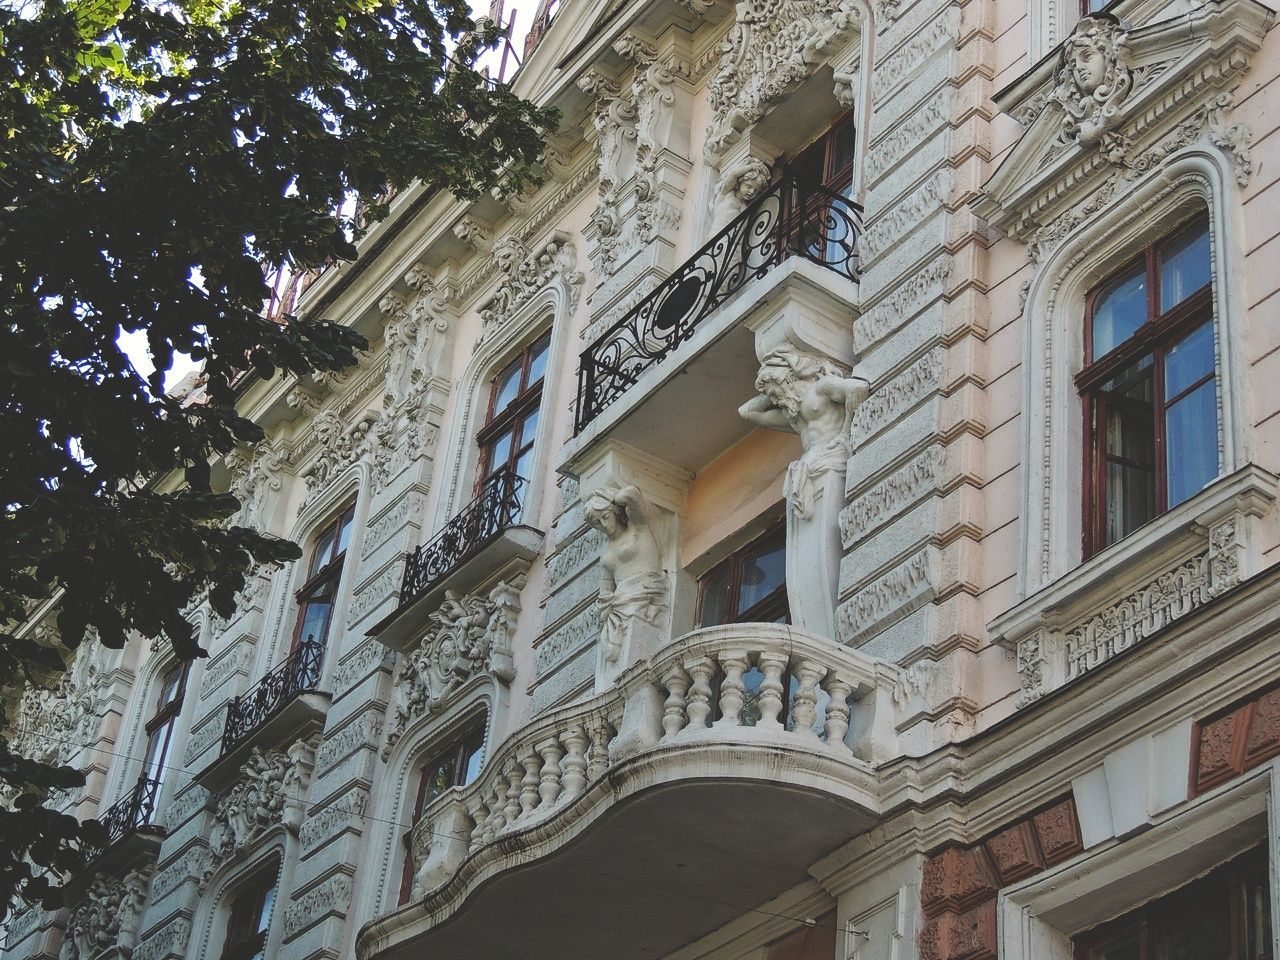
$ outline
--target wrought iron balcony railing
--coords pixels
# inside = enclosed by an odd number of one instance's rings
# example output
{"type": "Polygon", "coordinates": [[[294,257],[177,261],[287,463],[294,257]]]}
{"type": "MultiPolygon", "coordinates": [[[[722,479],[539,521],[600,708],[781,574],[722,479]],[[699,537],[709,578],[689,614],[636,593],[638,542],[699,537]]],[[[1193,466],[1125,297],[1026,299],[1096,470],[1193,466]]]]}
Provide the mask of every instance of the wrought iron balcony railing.
{"type": "Polygon", "coordinates": [[[320,679],[325,645],[308,637],[280,666],[266,675],[261,681],[244,694],[231,700],[228,707],[221,747],[221,756],[225,756],[296,696],[315,689],[320,679]]]}
{"type": "Polygon", "coordinates": [[[522,513],[522,492],[526,481],[509,468],[504,468],[485,481],[478,495],[431,540],[408,555],[397,609],[403,609],[427,592],[449,573],[495,539],[502,531],[519,524],[522,513]]]}
{"type": "Polygon", "coordinates": [[[787,172],[669,277],[581,353],[574,433],[580,433],[612,403],[624,394],[646,370],[657,364],[688,340],[705,318],[752,280],[764,276],[791,256],[800,256],[856,280],[860,269],[857,241],[862,230],[862,209],[846,197],[802,180],[787,172]]]}
{"type": "Polygon", "coordinates": [[[161,783],[159,779],[147,777],[144,773],[138,780],[130,792],[114,804],[101,816],[97,818],[107,831],[107,841],[99,854],[141,828],[154,826],[154,816],[161,783]]]}

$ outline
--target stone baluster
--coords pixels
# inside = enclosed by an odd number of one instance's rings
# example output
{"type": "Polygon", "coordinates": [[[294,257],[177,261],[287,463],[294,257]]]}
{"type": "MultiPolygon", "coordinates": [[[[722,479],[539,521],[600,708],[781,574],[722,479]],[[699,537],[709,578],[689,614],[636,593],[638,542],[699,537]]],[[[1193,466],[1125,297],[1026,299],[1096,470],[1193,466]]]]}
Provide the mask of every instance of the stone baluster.
{"type": "Polygon", "coordinates": [[[707,728],[711,710],[711,682],[715,672],[715,664],[710,658],[702,657],[686,665],[686,669],[693,681],[688,694],[686,712],[688,719],[688,730],[697,731],[707,728]]]}
{"type": "Polygon", "coordinates": [[[801,660],[795,670],[799,684],[795,695],[793,713],[796,727],[795,734],[817,738],[817,734],[814,727],[817,718],[816,711],[817,693],[819,683],[826,673],[826,668],[811,660],[801,660]]]}
{"type": "Polygon", "coordinates": [[[779,730],[783,728],[781,717],[784,701],[785,682],[784,678],[789,659],[786,654],[772,653],[761,653],[758,658],[758,666],[763,676],[759,697],[761,716],[757,726],[762,729],[779,730]]]}
{"type": "Polygon", "coordinates": [[[520,802],[521,816],[526,816],[536,808],[540,799],[538,790],[542,760],[538,754],[531,745],[525,747],[520,759],[524,771],[524,775],[521,782],[520,802]]]}
{"type": "Polygon", "coordinates": [[[679,663],[672,665],[661,681],[668,694],[664,704],[662,723],[665,738],[674,737],[687,723],[686,708],[686,696],[692,679],[679,663]]]}
{"type": "Polygon", "coordinates": [[[585,770],[587,765],[585,754],[589,742],[585,729],[579,724],[573,724],[559,737],[566,751],[561,765],[562,773],[561,782],[563,789],[562,799],[567,802],[580,795],[585,788],[587,781],[585,770]]]}
{"type": "Polygon", "coordinates": [[[521,813],[520,798],[524,769],[514,756],[509,762],[506,772],[508,785],[506,791],[506,802],[504,810],[504,819],[506,824],[514,823],[521,813]]]}
{"type": "Polygon", "coordinates": [[[832,674],[823,686],[829,696],[824,726],[825,738],[828,745],[840,749],[848,750],[844,740],[849,727],[851,710],[849,700],[853,690],[852,685],[832,674]]]}
{"type": "Polygon", "coordinates": [[[479,791],[467,800],[467,811],[473,822],[473,827],[471,833],[469,848],[473,850],[485,841],[485,830],[489,815],[489,810],[481,793],[479,791]]]}
{"type": "Polygon", "coordinates": [[[743,676],[749,667],[747,652],[740,650],[723,651],[719,656],[719,662],[724,674],[720,687],[719,707],[721,716],[714,725],[718,727],[735,727],[740,725],[740,714],[745,701],[743,676]]]}
{"type": "Polygon", "coordinates": [[[504,777],[499,776],[491,786],[487,803],[490,813],[486,824],[484,838],[486,842],[493,840],[502,830],[505,825],[505,796],[507,783],[504,777]]]}
{"type": "Polygon", "coordinates": [[[594,780],[603,775],[608,767],[609,744],[613,737],[614,728],[605,717],[601,716],[593,720],[590,727],[590,756],[587,773],[590,780],[594,780]]]}
{"type": "Polygon", "coordinates": [[[541,770],[539,792],[542,807],[551,807],[557,800],[561,791],[561,772],[560,760],[563,755],[563,750],[558,739],[553,737],[536,744],[535,748],[544,760],[541,770]]]}

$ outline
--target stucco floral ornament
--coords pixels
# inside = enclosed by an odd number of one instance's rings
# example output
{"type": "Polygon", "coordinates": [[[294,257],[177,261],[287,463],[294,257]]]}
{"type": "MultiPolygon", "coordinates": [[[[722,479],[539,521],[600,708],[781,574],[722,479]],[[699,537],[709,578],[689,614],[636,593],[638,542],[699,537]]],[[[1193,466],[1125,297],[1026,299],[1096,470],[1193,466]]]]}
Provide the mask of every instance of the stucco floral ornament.
{"type": "Polygon", "coordinates": [[[1063,109],[1062,142],[1088,146],[1100,142],[1104,150],[1123,150],[1111,131],[1118,121],[1120,107],[1133,91],[1134,73],[1129,64],[1124,30],[1118,20],[1108,14],[1082,18],[1071,36],[1064,43],[1052,97],[1063,109]]]}

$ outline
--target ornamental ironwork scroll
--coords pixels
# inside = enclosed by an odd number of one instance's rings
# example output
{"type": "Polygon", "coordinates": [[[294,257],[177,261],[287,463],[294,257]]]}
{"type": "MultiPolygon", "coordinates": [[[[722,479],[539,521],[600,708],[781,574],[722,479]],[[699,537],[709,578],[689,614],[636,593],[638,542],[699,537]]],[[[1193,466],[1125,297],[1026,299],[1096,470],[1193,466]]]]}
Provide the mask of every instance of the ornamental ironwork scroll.
{"type": "Polygon", "coordinates": [[[858,239],[862,229],[862,209],[847,197],[788,173],[749,203],[748,207],[581,354],[574,432],[580,433],[611,404],[621,397],[642,375],[692,337],[698,326],[716,309],[754,279],[761,278],[792,256],[803,257],[856,281],[860,271],[858,239]]]}
{"type": "Polygon", "coordinates": [[[496,538],[502,531],[519,524],[522,514],[522,493],[526,481],[509,468],[504,468],[485,481],[476,497],[444,526],[434,538],[408,555],[397,609],[402,609],[412,603],[438,583],[449,573],[496,538]]]}
{"type": "Polygon", "coordinates": [[[281,665],[270,672],[257,684],[244,694],[229,701],[220,754],[225,756],[296,696],[315,689],[320,679],[325,645],[309,637],[299,644],[297,648],[281,665]]]}

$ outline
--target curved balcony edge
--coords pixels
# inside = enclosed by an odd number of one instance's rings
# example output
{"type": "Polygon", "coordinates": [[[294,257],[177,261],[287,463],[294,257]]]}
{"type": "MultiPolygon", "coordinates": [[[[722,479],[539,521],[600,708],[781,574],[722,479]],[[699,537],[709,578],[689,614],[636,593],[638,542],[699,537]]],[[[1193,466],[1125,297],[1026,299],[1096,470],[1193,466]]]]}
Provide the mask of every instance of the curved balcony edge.
{"type": "MultiPolygon", "coordinates": [[[[872,826],[880,815],[878,780],[872,765],[893,751],[893,689],[899,669],[779,624],[740,624],[701,630],[677,639],[647,661],[632,666],[611,690],[540,717],[505,739],[474,783],[445,793],[426,809],[410,835],[415,878],[412,903],[365,925],[356,942],[360,960],[397,957],[428,948],[439,957],[466,956],[453,942],[473,944],[476,931],[448,930],[468,925],[489,932],[485,902],[527,902],[530,894],[500,888],[524,883],[545,864],[547,876],[534,881],[533,894],[565,869],[574,856],[609,860],[609,836],[674,835],[695,819],[703,837],[726,849],[750,840],[745,825],[770,816],[778,837],[801,837],[786,853],[798,870],[872,826]]],[[[782,891],[755,877],[738,894],[761,902],[782,891]]],[[[592,949],[589,933],[580,924],[570,933],[581,938],[575,949],[592,949]]],[[[565,942],[549,929],[547,942],[565,942]]],[[[690,916],[694,927],[706,918],[690,916]]]]}

